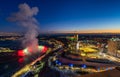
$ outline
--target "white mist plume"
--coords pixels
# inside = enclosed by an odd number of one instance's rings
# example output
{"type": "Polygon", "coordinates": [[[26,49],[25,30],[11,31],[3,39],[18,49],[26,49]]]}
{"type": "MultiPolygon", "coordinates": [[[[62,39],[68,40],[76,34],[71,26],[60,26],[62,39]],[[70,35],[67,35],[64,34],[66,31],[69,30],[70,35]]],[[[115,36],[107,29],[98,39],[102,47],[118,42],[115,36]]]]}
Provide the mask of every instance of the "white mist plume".
{"type": "Polygon", "coordinates": [[[25,47],[29,47],[33,50],[31,51],[36,51],[37,48],[36,48],[38,44],[38,41],[36,37],[38,36],[38,23],[34,16],[37,15],[38,11],[39,11],[37,7],[33,7],[31,8],[28,4],[24,3],[25,4],[20,4],[19,7],[19,11],[15,13],[12,14],[11,17],[8,18],[9,21],[15,22],[19,25],[25,27],[27,29],[26,33],[24,37],[23,44],[25,47]]]}

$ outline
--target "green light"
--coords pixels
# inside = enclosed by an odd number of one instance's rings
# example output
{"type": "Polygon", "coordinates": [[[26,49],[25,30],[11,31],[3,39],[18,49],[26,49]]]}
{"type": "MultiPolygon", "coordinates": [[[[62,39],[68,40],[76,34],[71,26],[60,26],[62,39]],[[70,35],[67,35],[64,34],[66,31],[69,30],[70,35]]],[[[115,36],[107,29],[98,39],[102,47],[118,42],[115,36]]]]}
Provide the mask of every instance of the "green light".
{"type": "Polygon", "coordinates": [[[77,38],[73,37],[68,38],[73,41],[76,40],[76,39],[77,38]]]}
{"type": "Polygon", "coordinates": [[[40,50],[43,50],[44,46],[38,46],[39,51],[40,50]]]}
{"type": "Polygon", "coordinates": [[[29,48],[25,48],[23,51],[25,52],[23,53],[29,54],[28,49],[29,48]]]}

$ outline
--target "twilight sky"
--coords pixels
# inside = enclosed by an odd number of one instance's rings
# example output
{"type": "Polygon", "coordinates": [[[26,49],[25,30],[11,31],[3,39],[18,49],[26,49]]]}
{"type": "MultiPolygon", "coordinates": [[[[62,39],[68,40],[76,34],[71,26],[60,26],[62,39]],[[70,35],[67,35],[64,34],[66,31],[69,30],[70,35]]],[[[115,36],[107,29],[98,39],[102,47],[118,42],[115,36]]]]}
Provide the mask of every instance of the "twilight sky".
{"type": "Polygon", "coordinates": [[[84,33],[91,32],[120,32],[120,0],[0,0],[0,31],[10,31],[14,32],[15,31],[24,31],[25,29],[18,25],[13,22],[9,22],[7,19],[11,14],[18,11],[19,10],[18,7],[20,4],[25,3],[29,5],[31,7],[38,7],[39,9],[37,16],[35,16],[39,23],[39,31],[44,32],[82,32],[86,32],[84,33]]]}

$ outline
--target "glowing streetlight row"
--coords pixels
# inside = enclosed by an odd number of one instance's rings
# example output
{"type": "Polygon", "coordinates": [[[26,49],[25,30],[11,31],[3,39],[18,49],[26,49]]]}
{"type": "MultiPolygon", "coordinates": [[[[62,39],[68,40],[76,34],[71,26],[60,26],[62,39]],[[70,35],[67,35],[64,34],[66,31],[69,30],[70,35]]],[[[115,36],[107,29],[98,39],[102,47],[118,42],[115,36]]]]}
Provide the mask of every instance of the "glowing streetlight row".
{"type": "MultiPolygon", "coordinates": [[[[59,65],[63,65],[62,64],[59,60],[55,60],[55,63],[59,65]]],[[[80,67],[82,68],[86,68],[87,67],[86,64],[82,64],[80,67]]],[[[71,63],[68,64],[69,67],[73,67],[75,65],[71,63]]]]}

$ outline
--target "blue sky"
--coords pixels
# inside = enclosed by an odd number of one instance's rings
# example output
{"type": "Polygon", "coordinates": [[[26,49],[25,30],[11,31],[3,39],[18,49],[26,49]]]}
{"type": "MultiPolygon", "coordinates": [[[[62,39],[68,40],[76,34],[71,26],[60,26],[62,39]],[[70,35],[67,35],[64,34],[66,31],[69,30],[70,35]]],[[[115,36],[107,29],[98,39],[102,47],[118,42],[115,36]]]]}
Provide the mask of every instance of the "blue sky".
{"type": "Polygon", "coordinates": [[[27,3],[30,7],[34,7],[35,6],[39,8],[39,12],[36,18],[40,24],[39,26],[40,30],[40,31],[47,32],[56,31],[54,32],[60,31],[58,32],[69,31],[89,31],[91,30],[97,32],[96,30],[102,30],[100,31],[106,30],[107,33],[107,30],[115,30],[113,31],[120,29],[120,0],[1,0],[0,5],[0,31],[23,31],[25,30],[21,27],[15,24],[16,23],[9,22],[6,20],[10,15],[10,14],[18,11],[18,5],[23,3],[27,3]]]}

